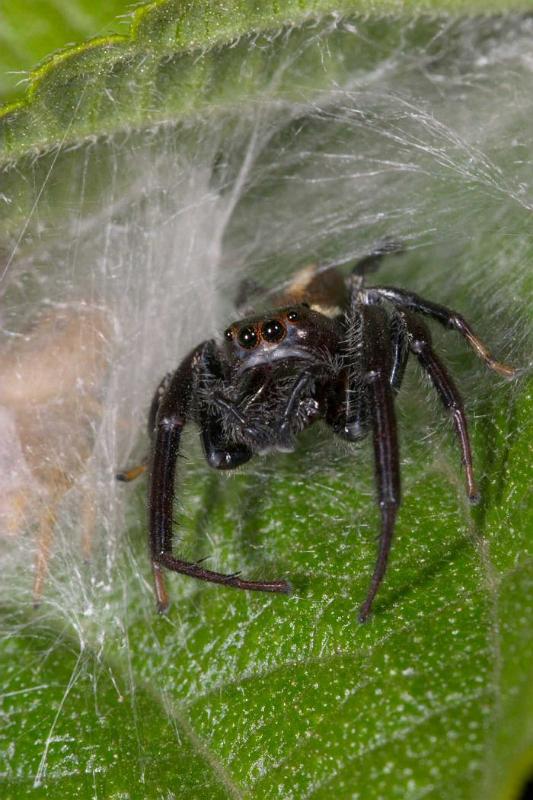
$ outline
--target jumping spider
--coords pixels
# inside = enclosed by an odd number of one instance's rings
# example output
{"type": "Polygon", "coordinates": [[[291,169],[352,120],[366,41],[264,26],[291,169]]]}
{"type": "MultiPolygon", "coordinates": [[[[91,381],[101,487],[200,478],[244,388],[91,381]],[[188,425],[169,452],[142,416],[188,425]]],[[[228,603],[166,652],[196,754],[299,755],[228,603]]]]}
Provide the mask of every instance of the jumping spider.
{"type": "MultiPolygon", "coordinates": [[[[429,329],[418,315],[426,316],[461,334],[488,367],[506,378],[514,377],[516,370],[496,360],[460,314],[402,289],[389,286],[365,286],[364,275],[388,252],[399,249],[388,242],[357,264],[347,279],[335,269],[319,271],[315,266],[300,271],[284,293],[272,299],[272,311],[233,322],[225,331],[223,341],[206,340],[189,353],[174,372],[162,379],[151,405],[148,426],[152,443],[149,489],[149,538],[158,609],[163,612],[169,604],[162,568],[207,581],[246,590],[288,593],[291,587],[287,581],[247,581],[238,574],[220,574],[172,555],[174,484],[181,433],[188,420],[198,424],[208,465],[219,470],[235,469],[255,455],[273,451],[292,452],[297,434],[321,418],[337,436],[354,443],[372,432],[381,527],[377,559],[367,596],[360,609],[359,621],[367,619],[386,570],[400,499],[400,469],[394,400],[400,388],[409,353],[414,354],[431,381],[445,409],[451,414],[465,469],[467,495],[472,503],[478,500],[466,417],[460,392],[432,347],[429,329]]],[[[118,474],[120,480],[131,480],[143,471],[146,465],[118,474]]]]}

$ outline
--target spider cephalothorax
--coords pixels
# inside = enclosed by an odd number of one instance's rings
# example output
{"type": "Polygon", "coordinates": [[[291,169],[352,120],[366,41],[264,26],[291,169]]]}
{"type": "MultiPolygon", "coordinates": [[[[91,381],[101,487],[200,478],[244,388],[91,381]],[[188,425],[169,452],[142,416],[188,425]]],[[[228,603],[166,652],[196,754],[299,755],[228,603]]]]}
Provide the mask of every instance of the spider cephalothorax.
{"type": "MultiPolygon", "coordinates": [[[[394,399],[400,388],[408,356],[413,353],[431,380],[446,410],[451,414],[462,455],[469,500],[478,501],[467,424],[461,396],[448,372],[432,348],[430,331],[419,315],[427,316],[460,333],[489,368],[510,379],[516,370],[493,359],[486,347],[459,314],[402,289],[386,286],[365,286],[363,276],[390,249],[388,245],[359,262],[346,280],[337,270],[321,271],[313,267],[300,271],[286,291],[274,300],[268,313],[239,320],[227,328],[220,342],[208,339],[193,350],[159,385],[149,414],[149,431],[152,441],[149,497],[150,545],[158,607],[163,611],[169,605],[162,568],[236,588],[272,592],[289,592],[288,581],[252,581],[207,570],[200,564],[177,559],[172,553],[172,527],[176,464],[182,428],[189,420],[198,424],[208,464],[219,470],[234,469],[254,456],[271,450],[292,451],[297,434],[320,418],[339,436],[352,442],[372,433],[381,524],[377,560],[367,596],[360,610],[360,620],[366,619],[386,570],[400,499],[400,475],[394,399]]],[[[139,473],[138,469],[117,476],[126,481],[139,473]]]]}

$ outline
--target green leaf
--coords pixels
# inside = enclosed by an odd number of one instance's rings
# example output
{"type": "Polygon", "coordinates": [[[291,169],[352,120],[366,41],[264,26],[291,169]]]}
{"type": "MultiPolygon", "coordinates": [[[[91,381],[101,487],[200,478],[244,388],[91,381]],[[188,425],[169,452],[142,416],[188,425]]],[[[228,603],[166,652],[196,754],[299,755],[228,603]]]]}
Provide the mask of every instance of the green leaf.
{"type": "MultiPolygon", "coordinates": [[[[229,478],[207,470],[194,430],[187,434],[180,471],[177,548],[192,560],[209,555],[211,568],[292,580],[292,597],[252,595],[169,575],[172,606],[167,618],[156,616],[146,546],[145,485],[120,486],[112,475],[141,434],[151,394],[159,379],[191,346],[225,324],[235,290],[244,275],[274,288],[312,259],[347,265],[386,234],[405,243],[407,252],[385,261],[378,281],[397,283],[461,310],[502,358],[527,367],[531,256],[529,176],[533,147],[529,134],[528,22],[517,18],[474,20],[311,20],[271,33],[282,12],[241,9],[232,16],[170,18],[167,2],[138,13],[135,39],[95,45],[51,64],[35,82],[29,104],[6,115],[2,180],[3,332],[2,360],[40,310],[95,304],[110,314],[111,375],[100,385],[94,405],[57,403],[62,427],[46,443],[41,474],[75,441],[94,448],[91,459],[81,455],[75,485],[58,506],[53,554],[40,608],[32,608],[33,519],[15,536],[2,538],[0,762],[1,797],[212,798],[438,798],[488,800],[517,797],[533,766],[531,499],[529,496],[532,391],[525,375],[510,384],[488,372],[453,334],[434,333],[466,400],[483,503],[468,508],[454,434],[412,366],[398,402],[404,496],[389,570],[368,625],[356,622],[375,559],[377,526],[371,445],[342,449],[324,428],[306,431],[295,453],[258,458],[229,478]],[[223,45],[247,25],[271,30],[223,45]],[[85,502],[95,505],[95,530],[84,513],[85,502]],[[92,532],[92,558],[86,563],[82,546],[92,532]],[[213,44],[202,56],[178,48],[213,44]]],[[[30,396],[10,411],[35,418],[30,396]]],[[[67,340],[62,354],[66,362],[77,343],[67,340]]],[[[31,365],[47,360],[46,341],[31,365]]]]}
{"type": "MultiPolygon", "coordinates": [[[[51,146],[139,125],[180,118],[185,114],[222,104],[268,89],[282,49],[286,46],[283,36],[271,35],[285,26],[289,30],[295,26],[307,21],[311,28],[316,17],[346,13],[398,14],[398,0],[376,0],[370,4],[364,0],[288,0],[284,3],[257,3],[253,0],[232,0],[223,4],[213,0],[158,0],[142,5],[136,10],[129,35],[100,37],[53,55],[29,76],[29,86],[25,100],[7,107],[0,116],[0,159],[18,156],[30,148],[51,146]],[[226,53],[221,71],[219,48],[231,42],[234,53],[226,53]],[[249,67],[242,73],[241,66],[245,54],[249,67]]],[[[519,0],[511,4],[503,0],[411,0],[403,4],[402,11],[422,14],[430,9],[433,13],[460,12],[466,14],[524,10],[531,8],[531,0],[519,0]]],[[[342,59],[332,58],[319,47],[307,49],[305,71],[316,85],[320,74],[329,81],[345,75],[357,65],[368,67],[377,54],[363,46],[361,50],[345,52],[342,59]]],[[[388,32],[392,39],[399,30],[397,25],[388,32]]],[[[284,89],[290,90],[290,85],[276,87],[278,94],[284,89]]]]}
{"type": "Polygon", "coordinates": [[[6,2],[0,3],[0,98],[14,100],[24,92],[24,79],[30,69],[53,51],[76,42],[81,42],[91,35],[102,35],[110,30],[118,31],[125,28],[126,23],[116,19],[118,15],[131,10],[131,3],[124,0],[68,0],[21,0],[15,3],[6,2]]]}
{"type": "MultiPolygon", "coordinates": [[[[180,783],[213,798],[227,797],[221,776],[213,768],[209,754],[199,741],[190,726],[159,703],[149,688],[129,683],[121,665],[113,666],[111,662],[103,663],[94,651],[74,648],[72,642],[57,642],[57,631],[44,626],[34,626],[3,643],[3,739],[12,743],[4,755],[2,796],[7,799],[25,797],[91,797],[104,791],[106,797],[134,797],[138,787],[143,787],[148,797],[162,796],[161,791],[165,784],[171,789],[178,776],[180,783]],[[15,753],[17,762],[24,765],[23,771],[12,771],[10,767],[15,753]]],[[[9,627],[28,624],[26,619],[15,615],[3,620],[9,627]]]]}

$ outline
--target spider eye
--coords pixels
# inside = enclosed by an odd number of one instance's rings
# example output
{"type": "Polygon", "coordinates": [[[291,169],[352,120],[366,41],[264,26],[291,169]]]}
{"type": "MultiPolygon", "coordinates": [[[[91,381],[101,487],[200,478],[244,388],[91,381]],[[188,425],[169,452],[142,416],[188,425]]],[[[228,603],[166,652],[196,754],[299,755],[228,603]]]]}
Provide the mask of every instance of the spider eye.
{"type": "Polygon", "coordinates": [[[239,342],[241,346],[245,348],[250,349],[256,346],[258,340],[257,335],[254,329],[250,327],[244,327],[239,333],[239,342]]]}
{"type": "Polygon", "coordinates": [[[265,340],[269,342],[275,342],[281,340],[285,334],[285,330],[282,324],[277,320],[273,319],[265,322],[262,328],[262,335],[265,340]]]}
{"type": "Polygon", "coordinates": [[[230,327],[224,331],[224,336],[226,340],[230,341],[233,339],[233,335],[230,327]]]}
{"type": "Polygon", "coordinates": [[[290,321],[294,321],[298,319],[299,315],[297,311],[295,310],[290,310],[287,314],[287,319],[290,321]]]}

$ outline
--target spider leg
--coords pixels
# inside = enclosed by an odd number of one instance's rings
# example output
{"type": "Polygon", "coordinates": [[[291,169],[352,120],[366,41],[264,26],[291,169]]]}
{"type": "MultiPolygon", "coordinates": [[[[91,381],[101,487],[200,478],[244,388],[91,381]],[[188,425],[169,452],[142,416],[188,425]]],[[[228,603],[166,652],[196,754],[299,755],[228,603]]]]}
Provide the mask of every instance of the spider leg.
{"type": "Polygon", "coordinates": [[[382,261],[386,256],[394,254],[399,255],[403,253],[403,247],[401,243],[387,236],[379,243],[375,247],[373,251],[356,262],[351,271],[352,275],[364,276],[370,272],[376,271],[379,267],[382,261]]]}
{"type": "Polygon", "coordinates": [[[362,306],[361,312],[363,324],[364,377],[368,400],[368,405],[372,427],[375,463],[375,471],[381,520],[378,555],[367,596],[360,610],[359,619],[363,623],[370,614],[371,608],[386,571],[395,526],[395,522],[401,498],[399,456],[396,421],[393,399],[393,391],[390,381],[392,363],[387,315],[384,309],[376,305],[362,306]]]}
{"type": "Polygon", "coordinates": [[[402,383],[409,354],[409,338],[406,323],[401,315],[396,312],[391,316],[390,333],[390,340],[392,348],[392,366],[390,376],[390,383],[395,395],[399,392],[402,383]]]}
{"type": "Polygon", "coordinates": [[[234,575],[227,575],[202,568],[199,564],[178,559],[172,554],[172,517],[176,466],[182,430],[192,413],[192,395],[203,360],[204,350],[212,345],[208,342],[197,348],[185,359],[172,376],[158,406],[153,434],[153,444],[149,494],[150,544],[156,594],[159,611],[164,612],[168,606],[168,596],[165,585],[162,567],[178,573],[186,574],[204,581],[226,585],[235,588],[271,592],[289,592],[289,585],[284,581],[265,582],[261,581],[248,581],[234,575]]]}
{"type": "Polygon", "coordinates": [[[162,399],[166,392],[170,383],[173,374],[169,372],[164,375],[157,387],[154,393],[150,406],[147,422],[147,429],[149,437],[152,437],[156,422],[157,413],[162,399]]]}
{"type": "Polygon", "coordinates": [[[299,375],[293,387],[289,398],[281,416],[281,421],[279,425],[279,443],[281,447],[290,451],[293,447],[291,425],[295,412],[302,396],[306,389],[310,386],[314,379],[312,373],[306,370],[299,375]]]}
{"type": "Polygon", "coordinates": [[[227,400],[219,394],[215,394],[213,397],[213,401],[216,406],[227,413],[231,417],[243,432],[250,435],[254,436],[254,430],[250,428],[245,417],[236,405],[230,401],[227,400]]]}
{"type": "MultiPolygon", "coordinates": [[[[338,398],[330,404],[327,421],[341,437],[354,442],[364,437],[368,430],[369,419],[368,394],[365,387],[361,385],[358,377],[364,369],[363,358],[363,322],[359,310],[361,303],[370,305],[379,304],[379,300],[360,287],[352,285],[350,295],[350,324],[347,336],[347,351],[349,355],[349,366],[342,371],[337,387],[338,398]],[[340,415],[342,419],[342,426],[337,422],[340,415]],[[339,408],[343,409],[342,415],[337,412],[339,408]]],[[[402,384],[409,353],[408,331],[402,316],[395,311],[391,316],[389,341],[392,351],[392,361],[390,369],[389,381],[395,395],[397,394],[402,384]]],[[[380,259],[386,253],[378,253],[380,259]]]]}
{"type": "Polygon", "coordinates": [[[349,369],[342,369],[333,385],[327,401],[326,416],[326,422],[338,436],[350,442],[358,442],[367,435],[369,423],[369,413],[366,387],[359,381],[352,383],[350,379],[351,375],[349,369]]]}
{"type": "Polygon", "coordinates": [[[489,368],[506,378],[510,379],[516,376],[520,370],[496,360],[482,340],[476,335],[471,327],[460,314],[444,306],[424,299],[414,293],[388,286],[370,287],[368,292],[384,297],[394,304],[403,306],[434,319],[439,322],[445,327],[453,329],[462,335],[479,358],[481,358],[489,368]]]}
{"type": "Polygon", "coordinates": [[[422,367],[426,371],[446,410],[450,412],[462,452],[462,459],[466,474],[466,486],[469,499],[472,503],[478,502],[479,497],[473,471],[472,455],[465,411],[461,396],[454,382],[444,366],[432,348],[430,331],[423,322],[407,310],[401,312],[405,320],[410,337],[410,349],[417,357],[422,367]]]}
{"type": "MultiPolygon", "coordinates": [[[[302,397],[315,381],[327,374],[324,365],[320,365],[318,369],[307,368],[298,375],[291,391],[289,398],[281,415],[281,421],[279,427],[279,444],[284,447],[291,451],[293,447],[291,425],[302,397]]],[[[318,402],[315,409],[318,416],[318,402]]]]}
{"type": "Polygon", "coordinates": [[[362,439],[368,433],[369,417],[367,386],[360,380],[364,370],[364,330],[362,308],[365,299],[358,284],[351,283],[349,287],[349,296],[346,314],[346,324],[345,351],[343,355],[343,367],[340,372],[333,396],[328,402],[327,421],[337,434],[347,441],[356,442],[362,439]]]}

